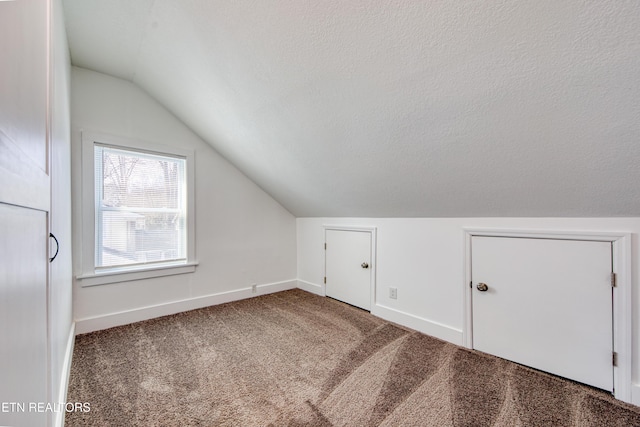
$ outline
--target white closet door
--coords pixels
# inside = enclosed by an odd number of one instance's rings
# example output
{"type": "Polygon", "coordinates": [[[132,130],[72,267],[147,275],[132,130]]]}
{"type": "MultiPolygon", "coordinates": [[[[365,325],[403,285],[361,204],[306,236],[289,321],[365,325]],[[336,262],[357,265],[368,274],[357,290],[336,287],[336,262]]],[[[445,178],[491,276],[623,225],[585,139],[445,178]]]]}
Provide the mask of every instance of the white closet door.
{"type": "Polygon", "coordinates": [[[611,284],[612,260],[611,243],[605,242],[493,237],[476,237],[472,237],[472,263],[473,345],[475,349],[606,390],[613,391],[612,339],[612,291],[611,284]]]}
{"type": "Polygon", "coordinates": [[[370,310],[371,302],[371,251],[372,239],[371,232],[362,231],[326,230],[326,295],[366,310],[370,310]]]}
{"type": "Polygon", "coordinates": [[[36,0],[0,1],[0,57],[3,63],[0,72],[0,182],[0,402],[14,402],[8,411],[0,411],[0,425],[23,426],[46,426],[51,424],[50,413],[41,412],[29,405],[46,404],[50,398],[48,387],[47,276],[48,215],[50,208],[50,182],[48,172],[48,139],[49,1],[36,0]]]}
{"type": "Polygon", "coordinates": [[[23,412],[16,407],[7,412],[0,412],[0,425],[23,426],[47,426],[47,414],[31,411],[28,406],[30,402],[47,402],[47,303],[46,282],[47,278],[46,251],[46,227],[47,221],[45,212],[0,203],[0,296],[0,378],[0,402],[20,402],[26,405],[23,412]]]}

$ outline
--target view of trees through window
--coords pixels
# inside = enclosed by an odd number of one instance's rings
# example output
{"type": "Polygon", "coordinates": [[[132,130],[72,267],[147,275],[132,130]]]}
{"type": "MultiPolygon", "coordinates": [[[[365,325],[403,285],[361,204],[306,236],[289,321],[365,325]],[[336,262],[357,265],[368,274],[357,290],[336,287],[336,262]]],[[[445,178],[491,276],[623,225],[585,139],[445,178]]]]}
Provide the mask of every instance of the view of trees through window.
{"type": "Polygon", "coordinates": [[[185,259],[185,219],[186,209],[184,193],[185,173],[185,160],[177,158],[104,147],[95,146],[96,181],[96,267],[109,267],[185,259]]]}

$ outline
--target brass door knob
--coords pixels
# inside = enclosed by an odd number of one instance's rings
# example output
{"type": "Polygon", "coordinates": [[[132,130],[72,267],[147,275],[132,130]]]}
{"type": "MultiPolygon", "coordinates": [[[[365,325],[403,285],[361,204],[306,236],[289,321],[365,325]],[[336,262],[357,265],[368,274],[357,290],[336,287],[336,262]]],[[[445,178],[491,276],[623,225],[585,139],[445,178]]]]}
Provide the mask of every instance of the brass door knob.
{"type": "Polygon", "coordinates": [[[482,292],[486,292],[488,289],[488,285],[484,283],[478,283],[477,285],[477,289],[482,292]]]}
{"type": "Polygon", "coordinates": [[[365,269],[369,268],[369,264],[365,262],[364,261],[361,265],[362,268],[365,269]]]}

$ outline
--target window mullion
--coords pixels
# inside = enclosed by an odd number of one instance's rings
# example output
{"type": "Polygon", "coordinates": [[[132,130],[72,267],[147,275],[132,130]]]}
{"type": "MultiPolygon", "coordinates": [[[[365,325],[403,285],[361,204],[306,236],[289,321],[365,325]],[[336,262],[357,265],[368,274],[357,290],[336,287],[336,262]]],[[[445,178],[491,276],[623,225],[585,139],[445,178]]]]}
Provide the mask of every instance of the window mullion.
{"type": "Polygon", "coordinates": [[[181,209],[167,208],[141,208],[119,207],[106,206],[102,206],[99,208],[103,211],[121,212],[144,213],[165,213],[172,214],[181,213],[182,211],[181,209]]]}

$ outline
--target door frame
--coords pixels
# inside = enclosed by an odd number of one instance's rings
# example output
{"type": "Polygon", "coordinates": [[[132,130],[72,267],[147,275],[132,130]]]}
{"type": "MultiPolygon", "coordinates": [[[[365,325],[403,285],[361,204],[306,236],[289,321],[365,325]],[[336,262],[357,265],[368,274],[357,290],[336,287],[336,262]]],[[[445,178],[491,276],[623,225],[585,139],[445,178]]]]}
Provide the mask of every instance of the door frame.
{"type": "Polygon", "coordinates": [[[463,298],[464,302],[463,317],[463,345],[468,348],[473,349],[472,307],[472,291],[471,258],[472,254],[471,241],[474,236],[569,240],[612,242],[612,270],[616,275],[616,285],[613,289],[613,349],[617,354],[617,366],[613,367],[614,397],[620,400],[631,403],[632,376],[632,336],[631,259],[631,233],[626,232],[600,231],[543,230],[478,228],[463,227],[464,241],[464,269],[463,298]]]}
{"type": "MultiPolygon", "coordinates": [[[[349,226],[323,225],[323,243],[325,244],[324,255],[324,262],[323,269],[325,279],[326,277],[326,234],[328,230],[337,231],[369,232],[371,237],[370,270],[370,312],[373,312],[376,299],[376,289],[377,253],[376,249],[377,245],[377,227],[373,226],[349,226]]],[[[322,295],[326,297],[326,283],[322,283],[322,295]]]]}

